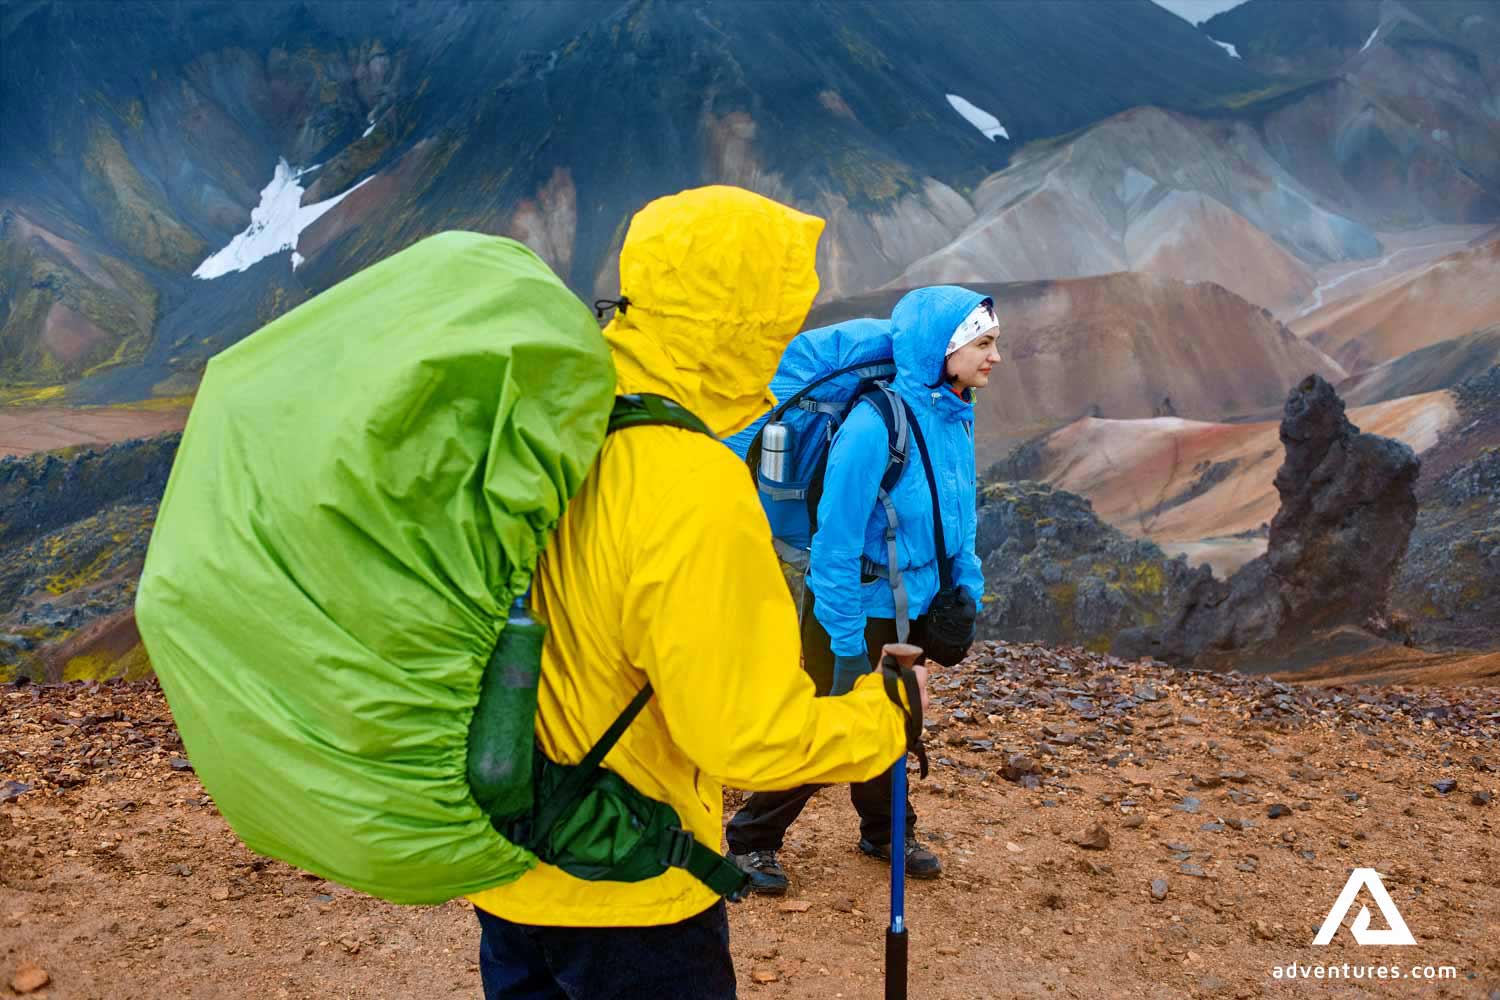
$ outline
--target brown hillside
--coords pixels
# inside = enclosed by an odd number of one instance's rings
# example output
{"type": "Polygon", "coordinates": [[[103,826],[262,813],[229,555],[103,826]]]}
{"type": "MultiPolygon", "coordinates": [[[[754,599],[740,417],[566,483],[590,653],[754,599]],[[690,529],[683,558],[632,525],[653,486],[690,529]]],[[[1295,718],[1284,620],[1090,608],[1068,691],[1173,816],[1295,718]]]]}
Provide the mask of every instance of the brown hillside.
{"type": "Polygon", "coordinates": [[[1420,349],[1500,322],[1500,239],[1481,246],[1453,254],[1412,273],[1395,276],[1362,294],[1333,303],[1293,321],[1292,328],[1353,372],[1367,368],[1420,349]]]}

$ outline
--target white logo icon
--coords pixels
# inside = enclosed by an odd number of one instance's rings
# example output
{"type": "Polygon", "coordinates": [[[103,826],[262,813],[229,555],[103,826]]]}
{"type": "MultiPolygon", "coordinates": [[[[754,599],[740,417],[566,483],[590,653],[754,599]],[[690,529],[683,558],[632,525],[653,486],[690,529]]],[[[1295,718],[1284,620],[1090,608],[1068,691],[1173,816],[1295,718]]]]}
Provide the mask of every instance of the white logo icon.
{"type": "Polygon", "coordinates": [[[1377,870],[1370,868],[1356,868],[1330,910],[1313,942],[1314,945],[1327,945],[1332,939],[1362,887],[1367,889],[1377,904],[1389,929],[1383,930],[1370,930],[1371,915],[1367,906],[1362,906],[1349,929],[1359,945],[1415,945],[1416,942],[1386,889],[1377,870]]]}

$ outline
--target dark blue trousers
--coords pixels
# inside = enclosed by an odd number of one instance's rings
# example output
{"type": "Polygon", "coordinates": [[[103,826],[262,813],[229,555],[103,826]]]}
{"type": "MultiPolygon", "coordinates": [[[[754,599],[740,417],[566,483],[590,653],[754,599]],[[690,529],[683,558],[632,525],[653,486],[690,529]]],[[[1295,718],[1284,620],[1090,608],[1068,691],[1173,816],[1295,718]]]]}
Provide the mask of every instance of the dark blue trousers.
{"type": "Polygon", "coordinates": [[[481,927],[480,968],[485,1000],[734,1000],[736,990],[725,904],[722,900],[699,915],[678,923],[663,926],[598,928],[554,927],[517,924],[475,908],[481,927]]]}

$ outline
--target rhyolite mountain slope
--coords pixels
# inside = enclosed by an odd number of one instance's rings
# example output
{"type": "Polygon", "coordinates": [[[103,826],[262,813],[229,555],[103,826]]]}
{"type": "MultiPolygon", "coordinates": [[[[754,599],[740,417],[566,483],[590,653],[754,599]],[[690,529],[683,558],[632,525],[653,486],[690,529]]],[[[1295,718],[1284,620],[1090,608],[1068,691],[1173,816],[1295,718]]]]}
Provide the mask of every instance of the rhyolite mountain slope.
{"type": "Polygon", "coordinates": [[[1264,86],[1265,80],[1150,0],[1016,4],[993,2],[884,3],[572,0],[477,3],[350,0],[80,4],[21,1],[0,11],[0,128],[7,140],[0,172],[0,388],[35,390],[88,378],[69,398],[94,403],[188,389],[206,357],[328,285],[436,230],[463,228],[514,235],[538,250],[581,295],[614,290],[613,261],[629,215],[652,197],[709,181],[741,184],[817,212],[830,220],[821,258],[826,292],[862,291],[890,280],[912,259],[946,244],[974,214],[964,194],[1030,140],[1072,131],[1140,103],[1186,109],[1264,86]],[[217,258],[210,281],[191,277],[246,229],[255,210],[262,243],[287,229],[297,254],[276,251],[241,273],[217,258]]]}
{"type": "Polygon", "coordinates": [[[1123,113],[1062,142],[1035,142],[973,192],[974,219],[953,242],[913,262],[891,284],[907,286],[939,280],[997,280],[1066,277],[1129,269],[1216,282],[1261,305],[1283,311],[1309,294],[1319,267],[1379,256],[1384,235],[1430,226],[1490,223],[1500,216],[1500,13],[1495,4],[1252,0],[1202,25],[1206,36],[1235,45],[1248,64],[1276,80],[1261,92],[1189,114],[1142,108],[1123,113]]]}
{"type": "MultiPolygon", "coordinates": [[[[1500,323],[1500,238],[1485,244],[1449,255],[1433,263],[1393,277],[1364,292],[1328,304],[1291,322],[1291,328],[1318,348],[1330,354],[1353,373],[1399,358],[1419,349],[1438,345],[1500,323]]],[[[1468,374],[1484,370],[1486,364],[1468,374]]]]}
{"type": "Polygon", "coordinates": [[[0,396],[98,403],[190,392],[206,357],[353,271],[442,228],[468,228],[514,235],[537,249],[581,295],[608,294],[626,219],[649,197],[715,180],[747,186],[825,216],[829,224],[820,256],[824,300],[931,281],[1046,279],[1133,270],[1217,284],[1286,316],[1316,292],[1321,268],[1378,257],[1391,236],[1430,226],[1500,222],[1500,106],[1493,6],[1460,0],[1427,3],[1253,0],[1198,30],[1147,0],[1112,3],[730,3],[725,0],[396,4],[325,0],[248,5],[11,3],[0,20],[6,52],[0,125],[21,152],[0,164],[0,396]],[[1214,41],[1240,45],[1239,60],[1214,41]]]}

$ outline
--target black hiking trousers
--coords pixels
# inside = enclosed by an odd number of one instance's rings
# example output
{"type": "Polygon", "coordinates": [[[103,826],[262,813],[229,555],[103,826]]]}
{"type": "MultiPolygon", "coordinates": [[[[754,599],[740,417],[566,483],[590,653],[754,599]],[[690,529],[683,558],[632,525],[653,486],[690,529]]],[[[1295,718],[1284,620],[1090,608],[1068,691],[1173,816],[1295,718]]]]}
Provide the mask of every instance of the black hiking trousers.
{"type": "MultiPolygon", "coordinates": [[[[780,850],[788,830],[821,785],[806,785],[786,791],[753,792],[727,826],[726,837],[730,853],[743,854],[759,850],[780,850]]],[[[861,837],[875,845],[888,845],[891,838],[892,810],[892,780],[890,770],[875,779],[850,785],[851,800],[859,816],[861,837]]],[[[810,589],[804,589],[801,611],[803,666],[814,682],[819,696],[828,695],[833,683],[834,661],[830,638],[813,613],[814,597],[810,589]]],[[[878,662],[882,646],[898,641],[894,619],[867,618],[865,632],[866,650],[873,669],[878,662]]],[[[906,838],[914,835],[917,816],[908,797],[906,813],[906,838]]],[[[911,621],[910,635],[919,637],[921,618],[911,621]]],[[[897,766],[906,766],[904,756],[897,766]]]]}

